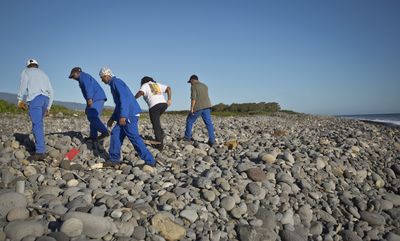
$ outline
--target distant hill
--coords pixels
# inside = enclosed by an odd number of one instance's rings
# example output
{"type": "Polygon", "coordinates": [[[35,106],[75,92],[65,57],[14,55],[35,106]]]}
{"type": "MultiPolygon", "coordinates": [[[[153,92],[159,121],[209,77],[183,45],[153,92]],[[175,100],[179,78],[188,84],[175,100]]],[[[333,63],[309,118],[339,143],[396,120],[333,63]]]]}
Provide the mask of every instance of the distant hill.
{"type": "MultiPolygon", "coordinates": [[[[58,101],[54,101],[54,104],[62,106],[72,110],[84,110],[86,107],[86,105],[81,103],[72,102],[58,101]]],[[[17,95],[15,94],[0,92],[0,99],[4,100],[10,103],[17,104],[17,95]]]]}

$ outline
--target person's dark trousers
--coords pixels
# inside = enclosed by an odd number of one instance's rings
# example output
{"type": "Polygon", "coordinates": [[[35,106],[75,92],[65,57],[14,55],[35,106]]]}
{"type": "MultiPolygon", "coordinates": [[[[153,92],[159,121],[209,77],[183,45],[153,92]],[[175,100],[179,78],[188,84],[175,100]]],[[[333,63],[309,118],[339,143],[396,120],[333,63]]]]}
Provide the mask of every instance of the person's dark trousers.
{"type": "Polygon", "coordinates": [[[163,132],[160,120],[161,115],[165,112],[168,107],[167,103],[160,103],[149,109],[149,111],[150,119],[152,124],[155,136],[155,140],[161,143],[162,146],[163,144],[163,140],[164,132],[163,132]]]}
{"type": "Polygon", "coordinates": [[[205,109],[199,110],[191,114],[190,112],[187,118],[186,123],[185,139],[189,139],[189,141],[192,137],[192,129],[194,124],[199,116],[201,116],[205,124],[208,131],[209,141],[210,145],[215,143],[215,137],[213,123],[211,117],[211,110],[212,109],[209,108],[205,109]]]}

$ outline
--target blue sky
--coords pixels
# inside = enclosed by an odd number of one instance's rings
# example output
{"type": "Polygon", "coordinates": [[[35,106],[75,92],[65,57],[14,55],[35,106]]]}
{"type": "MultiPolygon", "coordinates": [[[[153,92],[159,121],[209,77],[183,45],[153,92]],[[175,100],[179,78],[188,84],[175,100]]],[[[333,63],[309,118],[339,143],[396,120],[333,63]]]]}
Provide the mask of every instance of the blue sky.
{"type": "MultiPolygon", "coordinates": [[[[101,67],[106,65],[112,68],[114,74],[124,80],[134,93],[138,90],[141,77],[148,75],[160,82],[171,86],[173,90],[173,109],[188,109],[190,86],[185,82],[191,74],[195,73],[209,86],[211,99],[214,104],[220,103],[274,101],[280,103],[283,108],[312,114],[351,114],[400,112],[400,1],[385,1],[235,1],[119,1],[89,0],[53,1],[47,0],[35,1],[7,0],[0,3],[2,11],[0,18],[1,42],[0,46],[2,75],[0,79],[1,91],[16,93],[19,83],[19,77],[27,58],[36,58],[52,80],[56,100],[84,102],[77,83],[67,78],[71,67],[79,66],[99,80],[98,72],[101,67]]],[[[113,105],[108,86],[102,85],[110,98],[107,104],[113,105]]],[[[147,108],[142,99],[140,105],[147,108]]]]}

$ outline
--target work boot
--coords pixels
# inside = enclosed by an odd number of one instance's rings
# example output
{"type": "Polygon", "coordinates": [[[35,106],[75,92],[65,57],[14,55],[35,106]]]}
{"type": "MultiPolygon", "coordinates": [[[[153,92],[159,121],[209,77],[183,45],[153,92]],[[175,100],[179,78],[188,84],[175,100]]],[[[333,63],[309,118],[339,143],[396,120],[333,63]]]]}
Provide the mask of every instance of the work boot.
{"type": "Polygon", "coordinates": [[[28,161],[44,161],[48,156],[48,154],[44,153],[36,153],[32,155],[27,158],[28,161]]]}
{"type": "Polygon", "coordinates": [[[104,139],[105,138],[110,136],[110,133],[108,132],[104,133],[103,132],[100,136],[99,135],[97,139],[100,140],[104,139]]]}
{"type": "Polygon", "coordinates": [[[120,165],[120,162],[111,161],[107,161],[103,163],[103,168],[110,168],[119,169],[120,165]]]}
{"type": "Polygon", "coordinates": [[[89,137],[85,137],[84,140],[85,142],[89,141],[94,142],[98,139],[97,138],[89,137]]]}
{"type": "Polygon", "coordinates": [[[184,144],[188,145],[193,144],[194,140],[193,138],[189,138],[191,139],[184,137],[182,140],[184,144]]]}
{"type": "Polygon", "coordinates": [[[162,152],[164,147],[163,143],[161,141],[160,144],[155,144],[152,146],[158,150],[158,151],[162,152]]]}
{"type": "Polygon", "coordinates": [[[156,166],[156,164],[157,164],[162,167],[165,167],[165,165],[164,161],[163,161],[159,159],[155,161],[157,162],[153,165],[156,166]]]}
{"type": "Polygon", "coordinates": [[[151,167],[155,167],[154,168],[158,165],[162,167],[165,167],[165,165],[163,161],[159,160],[155,160],[155,162],[154,163],[146,162],[145,163],[141,165],[137,165],[138,167],[143,168],[143,166],[147,166],[146,165],[151,167]]]}
{"type": "Polygon", "coordinates": [[[216,144],[214,140],[214,142],[208,141],[208,143],[207,143],[210,147],[214,147],[216,144]]]}

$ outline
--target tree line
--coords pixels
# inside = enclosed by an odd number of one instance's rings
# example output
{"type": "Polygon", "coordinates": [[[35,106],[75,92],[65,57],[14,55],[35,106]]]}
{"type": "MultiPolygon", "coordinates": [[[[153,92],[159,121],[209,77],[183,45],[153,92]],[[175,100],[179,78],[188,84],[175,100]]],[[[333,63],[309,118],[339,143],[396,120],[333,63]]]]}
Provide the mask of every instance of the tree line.
{"type": "Polygon", "coordinates": [[[261,102],[259,103],[235,103],[228,105],[222,103],[212,106],[212,110],[216,112],[235,112],[244,113],[261,112],[265,112],[272,113],[276,112],[281,111],[281,108],[279,104],[275,102],[261,102]]]}

